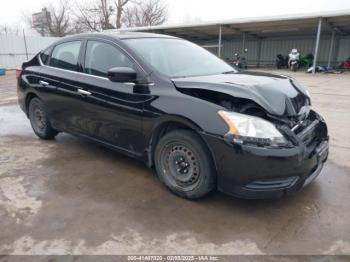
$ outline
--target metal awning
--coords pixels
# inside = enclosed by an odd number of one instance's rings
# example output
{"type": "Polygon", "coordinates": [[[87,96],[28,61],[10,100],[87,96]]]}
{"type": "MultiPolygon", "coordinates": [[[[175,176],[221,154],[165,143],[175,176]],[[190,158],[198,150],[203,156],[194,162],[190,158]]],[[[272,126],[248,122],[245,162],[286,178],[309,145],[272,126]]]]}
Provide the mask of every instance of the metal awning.
{"type": "Polygon", "coordinates": [[[328,66],[331,61],[335,35],[350,35],[350,10],[342,10],[340,11],[277,16],[272,17],[244,18],[211,22],[206,23],[188,24],[165,25],[145,27],[125,28],[115,30],[106,30],[109,31],[132,31],[157,33],[170,35],[188,39],[195,41],[204,41],[213,40],[217,41],[218,55],[220,58],[223,39],[224,40],[242,39],[242,54],[244,49],[246,40],[251,38],[260,40],[259,45],[259,51],[258,66],[260,61],[261,40],[267,38],[293,36],[315,36],[315,45],[313,71],[314,74],[317,63],[317,58],[320,40],[321,36],[327,35],[331,36],[331,40],[328,61],[328,66]]]}
{"type": "Polygon", "coordinates": [[[316,33],[319,19],[321,16],[323,19],[322,35],[331,35],[333,30],[342,35],[350,35],[350,10],[341,10],[343,11],[317,13],[288,15],[282,16],[251,18],[245,18],[193,24],[183,24],[165,25],[145,27],[126,28],[118,29],[120,31],[136,31],[160,33],[176,36],[201,40],[210,40],[218,37],[218,27],[221,26],[221,31],[222,39],[229,40],[237,38],[241,38],[243,31],[247,38],[261,38],[291,36],[305,36],[316,33]]]}

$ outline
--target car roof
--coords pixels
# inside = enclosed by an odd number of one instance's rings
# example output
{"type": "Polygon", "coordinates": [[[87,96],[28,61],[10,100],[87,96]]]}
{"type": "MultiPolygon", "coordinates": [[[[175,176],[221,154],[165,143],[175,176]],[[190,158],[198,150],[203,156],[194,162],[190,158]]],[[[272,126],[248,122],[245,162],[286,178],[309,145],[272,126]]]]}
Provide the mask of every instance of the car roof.
{"type": "Polygon", "coordinates": [[[79,38],[83,37],[83,38],[96,37],[105,38],[103,37],[110,38],[114,38],[120,40],[125,39],[146,38],[170,38],[177,39],[177,38],[172,36],[161,34],[148,33],[138,32],[132,32],[124,31],[120,30],[122,31],[108,32],[103,32],[85,33],[67,36],[63,38],[66,39],[70,39],[79,38]]]}

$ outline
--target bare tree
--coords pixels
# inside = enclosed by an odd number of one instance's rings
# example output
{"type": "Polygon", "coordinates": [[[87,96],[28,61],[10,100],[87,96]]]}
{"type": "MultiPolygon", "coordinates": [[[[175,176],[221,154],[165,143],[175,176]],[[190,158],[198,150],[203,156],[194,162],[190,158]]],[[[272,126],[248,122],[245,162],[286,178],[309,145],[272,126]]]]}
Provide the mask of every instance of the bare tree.
{"type": "Polygon", "coordinates": [[[116,28],[120,28],[124,25],[129,27],[134,26],[156,25],[164,23],[167,18],[167,8],[163,1],[165,0],[91,0],[88,2],[84,1],[83,4],[76,4],[73,9],[70,4],[72,0],[59,0],[58,6],[43,6],[42,12],[36,14],[35,18],[39,20],[33,26],[32,16],[24,16],[26,21],[32,25],[34,29],[42,35],[48,35],[60,37],[69,34],[90,31],[99,31],[116,28]]]}
{"type": "Polygon", "coordinates": [[[166,21],[168,17],[167,6],[160,0],[146,0],[146,2],[145,3],[141,5],[141,10],[144,18],[142,24],[143,26],[147,26],[158,25],[162,24],[166,21]]]}
{"type": "Polygon", "coordinates": [[[128,27],[150,26],[163,24],[167,19],[168,16],[167,7],[162,0],[145,0],[134,5],[130,7],[126,8],[125,13],[123,20],[124,24],[128,27]]]}
{"type": "Polygon", "coordinates": [[[115,9],[113,8],[113,4],[111,0],[95,0],[87,5],[83,6],[79,5],[78,8],[77,20],[76,24],[81,26],[82,30],[89,31],[99,31],[107,29],[111,29],[114,28],[113,24],[112,19],[115,9]]]}
{"type": "Polygon", "coordinates": [[[35,25],[33,24],[30,16],[26,16],[25,19],[34,29],[42,35],[48,35],[58,37],[62,37],[68,34],[75,33],[76,29],[74,25],[74,21],[71,18],[71,14],[72,14],[69,0],[60,0],[57,6],[49,5],[51,6],[43,6],[39,23],[37,22],[40,25],[35,25]]]}
{"type": "Polygon", "coordinates": [[[136,23],[136,19],[137,20],[139,19],[137,18],[139,14],[138,9],[136,7],[132,7],[130,8],[126,8],[124,14],[124,15],[122,19],[123,24],[127,27],[134,27],[136,23]]]}
{"type": "Polygon", "coordinates": [[[49,8],[51,16],[49,20],[48,25],[49,32],[51,36],[62,37],[73,32],[73,28],[71,23],[70,22],[70,10],[68,4],[68,0],[61,0],[58,8],[51,7],[49,8]]]}
{"type": "Polygon", "coordinates": [[[16,25],[11,25],[11,26],[4,24],[5,25],[0,25],[0,35],[16,35],[16,36],[20,35],[20,30],[18,26],[16,25]]]}
{"type": "Polygon", "coordinates": [[[127,4],[131,2],[131,0],[117,0],[115,1],[116,11],[116,28],[121,28],[122,24],[122,17],[125,10],[124,9],[127,4]]]}

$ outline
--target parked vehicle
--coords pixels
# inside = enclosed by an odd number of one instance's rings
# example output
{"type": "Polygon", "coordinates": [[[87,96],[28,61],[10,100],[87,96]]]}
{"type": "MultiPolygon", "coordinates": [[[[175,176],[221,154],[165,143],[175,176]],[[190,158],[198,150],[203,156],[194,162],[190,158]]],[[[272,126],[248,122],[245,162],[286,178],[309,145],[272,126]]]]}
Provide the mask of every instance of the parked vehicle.
{"type": "Polygon", "coordinates": [[[306,69],[310,68],[313,64],[314,57],[313,54],[309,53],[305,55],[301,54],[300,57],[301,65],[304,67],[306,67],[306,69]]]}
{"type": "Polygon", "coordinates": [[[82,34],[63,38],[38,54],[28,62],[23,63],[18,79],[18,102],[29,119],[35,134],[42,139],[52,139],[60,132],[65,132],[95,141],[143,161],[150,167],[154,166],[161,181],[174,193],[188,199],[200,198],[215,188],[228,194],[248,198],[278,197],[291,192],[296,192],[312,181],[319,174],[328,155],[328,139],[327,126],[323,118],[311,108],[310,98],[305,88],[293,79],[287,77],[255,72],[240,72],[204,49],[190,42],[169,36],[143,33],[103,33],[97,34],[82,34]]]}
{"type": "Polygon", "coordinates": [[[284,67],[288,67],[288,60],[289,60],[288,56],[283,56],[282,54],[278,54],[276,60],[276,65],[277,69],[280,69],[284,67]]]}
{"type": "MultiPolygon", "coordinates": [[[[232,65],[236,66],[238,68],[242,69],[246,69],[248,68],[246,59],[245,57],[241,57],[238,53],[235,53],[234,56],[235,57],[232,62],[232,65]]],[[[247,52],[247,49],[244,51],[247,52]]]]}
{"type": "Polygon", "coordinates": [[[299,69],[300,65],[300,54],[297,49],[294,48],[289,55],[289,58],[288,65],[291,70],[295,72],[296,71],[299,69]]]}
{"type": "Polygon", "coordinates": [[[292,51],[289,56],[283,56],[282,54],[278,54],[276,60],[276,65],[277,69],[279,69],[285,67],[289,67],[292,69],[291,70],[295,71],[301,67],[305,67],[307,69],[311,67],[313,63],[314,56],[310,53],[305,55],[304,54],[300,54],[296,51],[293,55],[293,51],[292,51]],[[299,59],[298,57],[299,54],[299,59]]]}
{"type": "Polygon", "coordinates": [[[346,60],[341,62],[340,65],[336,68],[341,69],[350,69],[350,57],[346,60]]]}
{"type": "MultiPolygon", "coordinates": [[[[317,66],[316,67],[315,72],[326,72],[330,73],[330,72],[334,73],[337,71],[334,71],[331,67],[323,66],[319,66],[321,65],[317,66]]],[[[311,66],[306,72],[308,73],[312,73],[313,72],[313,68],[315,67],[311,66]]]]}

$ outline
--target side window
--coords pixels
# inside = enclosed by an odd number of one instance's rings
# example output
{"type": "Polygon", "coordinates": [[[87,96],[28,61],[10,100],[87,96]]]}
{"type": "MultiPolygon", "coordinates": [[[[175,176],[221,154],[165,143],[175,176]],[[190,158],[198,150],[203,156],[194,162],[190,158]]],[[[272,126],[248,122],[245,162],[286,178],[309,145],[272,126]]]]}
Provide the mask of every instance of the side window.
{"type": "Polygon", "coordinates": [[[71,41],[73,42],[68,42],[60,44],[54,47],[51,57],[50,62],[50,66],[51,66],[64,69],[73,71],[77,71],[77,66],[80,48],[81,42],[79,41],[71,41]]]}
{"type": "Polygon", "coordinates": [[[114,46],[103,42],[93,41],[88,41],[86,49],[85,60],[84,72],[93,75],[106,77],[108,70],[114,67],[135,67],[132,61],[117,48],[114,46]]]}
{"type": "Polygon", "coordinates": [[[40,58],[43,64],[47,65],[48,63],[49,57],[52,50],[52,47],[50,47],[40,53],[40,58]]]}

